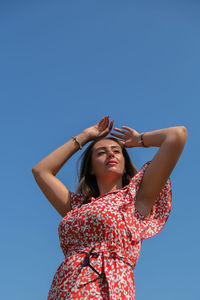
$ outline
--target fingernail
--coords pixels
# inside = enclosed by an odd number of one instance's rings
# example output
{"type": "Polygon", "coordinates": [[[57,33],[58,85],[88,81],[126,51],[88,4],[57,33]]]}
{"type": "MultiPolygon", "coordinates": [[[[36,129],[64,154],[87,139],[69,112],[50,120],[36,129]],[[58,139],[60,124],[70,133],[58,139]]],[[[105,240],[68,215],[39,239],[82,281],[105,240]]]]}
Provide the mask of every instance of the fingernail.
{"type": "Polygon", "coordinates": [[[109,128],[109,130],[111,130],[113,126],[112,123],[109,128]]]}

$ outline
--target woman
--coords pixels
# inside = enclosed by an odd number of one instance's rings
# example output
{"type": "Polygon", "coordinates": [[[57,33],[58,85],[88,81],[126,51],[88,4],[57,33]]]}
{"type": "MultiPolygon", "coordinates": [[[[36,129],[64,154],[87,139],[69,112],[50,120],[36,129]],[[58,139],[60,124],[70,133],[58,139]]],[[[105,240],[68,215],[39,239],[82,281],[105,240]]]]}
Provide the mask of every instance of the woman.
{"type": "Polygon", "coordinates": [[[135,299],[135,289],[133,271],[140,253],[142,241],[155,235],[164,227],[171,209],[171,185],[169,177],[181,154],[187,137],[187,129],[183,126],[171,127],[141,134],[135,130],[125,126],[121,129],[115,128],[111,135],[114,137],[106,137],[111,130],[113,123],[107,115],[98,124],[86,129],[81,133],[47,156],[32,169],[36,181],[47,198],[63,218],[59,225],[59,232],[60,244],[65,256],[54,277],[48,296],[48,300],[73,299],[135,299]],[[93,141],[85,151],[81,167],[80,181],[78,187],[79,194],[71,192],[55,177],[59,170],[72,155],[89,141],[93,141]],[[150,163],[148,162],[137,172],[124,147],[145,147],[160,147],[150,163]]]}

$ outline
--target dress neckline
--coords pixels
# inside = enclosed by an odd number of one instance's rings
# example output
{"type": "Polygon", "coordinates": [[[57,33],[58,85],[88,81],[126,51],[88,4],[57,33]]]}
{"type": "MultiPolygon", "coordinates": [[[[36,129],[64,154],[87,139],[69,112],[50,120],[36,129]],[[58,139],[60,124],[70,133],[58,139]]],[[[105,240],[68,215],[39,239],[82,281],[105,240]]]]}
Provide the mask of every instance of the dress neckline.
{"type": "Polygon", "coordinates": [[[105,193],[97,197],[98,198],[92,197],[90,198],[91,202],[96,200],[100,200],[98,199],[103,198],[108,195],[117,193],[126,189],[127,189],[128,185],[125,186],[120,189],[116,189],[116,190],[105,193]]]}

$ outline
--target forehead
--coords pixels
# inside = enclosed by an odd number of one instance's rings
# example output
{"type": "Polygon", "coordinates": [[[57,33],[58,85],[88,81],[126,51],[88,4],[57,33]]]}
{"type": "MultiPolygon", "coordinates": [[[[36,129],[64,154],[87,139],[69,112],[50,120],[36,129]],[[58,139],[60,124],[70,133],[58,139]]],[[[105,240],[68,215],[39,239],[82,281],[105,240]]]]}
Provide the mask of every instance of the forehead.
{"type": "Polygon", "coordinates": [[[97,149],[102,147],[109,148],[113,148],[113,147],[115,148],[116,147],[121,149],[121,146],[116,142],[112,140],[106,139],[105,140],[101,140],[96,143],[93,148],[94,150],[98,150],[97,149]]]}

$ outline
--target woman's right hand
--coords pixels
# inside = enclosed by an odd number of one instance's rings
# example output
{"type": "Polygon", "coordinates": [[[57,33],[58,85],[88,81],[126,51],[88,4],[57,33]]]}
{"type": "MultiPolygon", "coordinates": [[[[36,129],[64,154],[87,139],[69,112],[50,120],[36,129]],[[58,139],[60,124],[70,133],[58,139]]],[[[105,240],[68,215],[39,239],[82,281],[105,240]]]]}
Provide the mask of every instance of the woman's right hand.
{"type": "Polygon", "coordinates": [[[111,122],[108,116],[107,116],[103,118],[97,123],[97,124],[88,128],[83,131],[83,133],[87,136],[88,140],[89,141],[93,140],[99,137],[105,137],[111,130],[113,126],[113,119],[111,122]]]}

